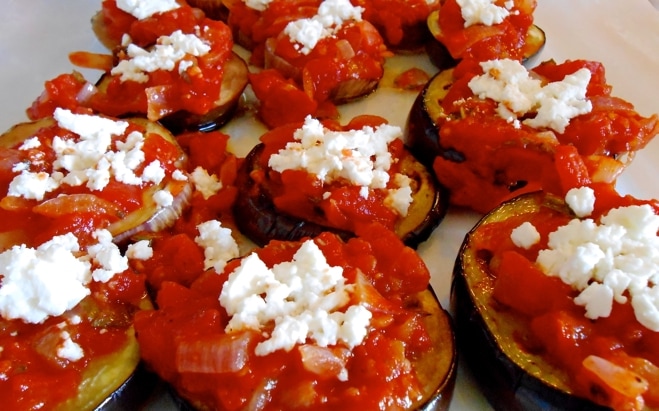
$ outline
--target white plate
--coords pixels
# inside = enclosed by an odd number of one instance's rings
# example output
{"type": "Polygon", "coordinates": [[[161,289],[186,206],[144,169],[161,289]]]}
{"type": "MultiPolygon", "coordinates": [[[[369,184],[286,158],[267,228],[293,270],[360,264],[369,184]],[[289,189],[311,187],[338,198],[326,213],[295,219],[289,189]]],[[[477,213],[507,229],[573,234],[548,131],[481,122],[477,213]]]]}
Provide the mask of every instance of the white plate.
{"type": "MultiPolygon", "coordinates": [[[[545,30],[548,40],[541,56],[542,60],[590,59],[603,62],[607,71],[607,79],[613,86],[613,94],[632,102],[640,114],[647,116],[659,112],[659,13],[659,0],[539,0],[534,22],[545,30]]],[[[100,1],[84,0],[4,0],[0,17],[0,132],[14,124],[26,120],[25,110],[43,89],[43,82],[73,69],[67,58],[69,52],[80,50],[106,52],[92,34],[89,20],[100,7],[100,1]]],[[[444,305],[448,307],[451,272],[458,248],[465,234],[477,219],[474,214],[452,211],[420,250],[432,273],[432,284],[444,305]]],[[[659,198],[659,140],[655,140],[641,152],[619,180],[618,190],[643,198],[659,198]]],[[[393,124],[403,127],[415,93],[397,91],[384,87],[369,98],[341,109],[346,119],[359,112],[383,115],[393,124]]],[[[452,411],[485,410],[489,407],[472,381],[470,371],[460,366],[457,385],[451,407],[452,411]]],[[[253,125],[251,117],[233,123],[224,130],[233,137],[232,147],[242,156],[264,128],[253,125]]],[[[434,70],[424,56],[398,58],[390,65],[390,71],[398,71],[402,66],[418,65],[430,72],[434,70]]],[[[98,72],[82,71],[86,78],[93,81],[98,77],[98,72]]],[[[154,404],[151,408],[161,410],[171,405],[166,401],[154,404]]]]}

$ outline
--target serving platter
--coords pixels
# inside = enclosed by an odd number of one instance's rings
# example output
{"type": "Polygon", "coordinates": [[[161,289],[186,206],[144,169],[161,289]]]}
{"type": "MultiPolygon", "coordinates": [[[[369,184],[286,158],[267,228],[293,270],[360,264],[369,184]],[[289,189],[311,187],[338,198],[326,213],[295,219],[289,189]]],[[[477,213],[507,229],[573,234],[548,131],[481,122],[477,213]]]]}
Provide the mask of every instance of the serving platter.
{"type": "MultiPolygon", "coordinates": [[[[546,31],[547,42],[538,60],[587,59],[601,61],[605,65],[608,82],[613,85],[613,94],[632,102],[639,113],[646,117],[659,111],[659,0],[538,0],[534,22],[546,31]]],[[[82,50],[96,52],[107,52],[91,32],[90,18],[100,7],[100,0],[5,0],[0,15],[0,133],[18,122],[27,121],[25,110],[42,91],[44,81],[75,69],[68,60],[68,52],[82,50]]],[[[359,113],[377,114],[387,118],[391,124],[404,127],[408,113],[417,92],[393,88],[393,77],[407,68],[418,67],[432,75],[436,70],[424,54],[395,56],[387,62],[386,74],[379,89],[365,99],[340,107],[343,118],[348,119],[359,113]]],[[[418,249],[432,273],[432,285],[444,306],[449,307],[451,273],[457,252],[465,234],[480,217],[475,213],[452,209],[442,223],[418,249]]],[[[642,198],[659,198],[659,141],[655,140],[639,153],[632,164],[619,179],[618,191],[642,198]]],[[[231,136],[230,148],[238,155],[244,156],[265,129],[248,113],[226,125],[223,131],[231,136]]],[[[471,378],[471,372],[460,364],[451,411],[486,410],[490,408],[471,378]]],[[[147,408],[154,410],[176,409],[166,393],[158,392],[147,408]]],[[[80,70],[88,80],[95,81],[99,72],[80,70]]]]}

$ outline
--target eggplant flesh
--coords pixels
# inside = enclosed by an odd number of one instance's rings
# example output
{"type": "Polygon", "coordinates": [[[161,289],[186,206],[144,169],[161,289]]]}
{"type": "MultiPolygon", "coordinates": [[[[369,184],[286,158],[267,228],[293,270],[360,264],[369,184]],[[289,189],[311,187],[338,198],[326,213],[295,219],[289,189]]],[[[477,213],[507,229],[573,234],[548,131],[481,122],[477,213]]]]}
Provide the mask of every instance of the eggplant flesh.
{"type": "Polygon", "coordinates": [[[516,338],[522,325],[511,313],[494,308],[491,296],[494,279],[486,269],[487,261],[469,240],[483,225],[515,216],[530,215],[540,212],[567,213],[568,209],[558,197],[540,193],[532,193],[520,196],[503,204],[484,216],[466,236],[461,246],[454,268],[451,291],[451,309],[455,317],[457,343],[466,362],[485,396],[496,410],[517,411],[541,410],[545,411],[574,410],[596,411],[610,409],[574,395],[567,384],[568,378],[565,372],[549,364],[542,356],[522,350],[516,338]]]}
{"type": "MultiPolygon", "coordinates": [[[[250,151],[239,171],[236,183],[239,191],[234,208],[236,222],[241,232],[258,245],[263,246],[273,239],[282,240],[297,240],[307,237],[314,237],[325,231],[333,232],[345,240],[353,237],[355,233],[330,227],[282,213],[277,210],[266,187],[255,182],[250,176],[251,172],[259,167],[257,164],[259,156],[264,148],[263,144],[259,144],[250,151]]],[[[448,208],[448,196],[444,188],[438,184],[434,176],[410,154],[404,160],[403,171],[418,184],[418,189],[412,195],[413,201],[409,208],[408,215],[399,222],[395,230],[400,238],[409,246],[414,247],[426,240],[434,229],[444,217],[448,208]]]]}
{"type": "MultiPolygon", "coordinates": [[[[441,70],[447,69],[455,66],[460,60],[452,56],[448,50],[438,39],[441,35],[441,30],[438,25],[439,17],[439,10],[435,10],[428,16],[427,25],[432,37],[426,44],[426,52],[430,60],[435,66],[441,70]]],[[[522,61],[525,65],[530,66],[534,65],[536,58],[543,49],[546,42],[546,35],[543,29],[534,24],[530,26],[527,32],[522,61]]]]}

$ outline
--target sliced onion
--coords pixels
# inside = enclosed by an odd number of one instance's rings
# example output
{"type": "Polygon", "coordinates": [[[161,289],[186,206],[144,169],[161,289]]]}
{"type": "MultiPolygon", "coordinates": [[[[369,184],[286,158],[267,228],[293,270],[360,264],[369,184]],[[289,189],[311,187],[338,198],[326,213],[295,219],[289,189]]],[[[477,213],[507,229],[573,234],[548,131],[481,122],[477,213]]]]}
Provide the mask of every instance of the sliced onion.
{"type": "Polygon", "coordinates": [[[338,50],[340,57],[345,60],[348,60],[354,57],[356,53],[355,52],[352,46],[348,40],[344,39],[341,39],[336,42],[336,46],[338,50]]]}
{"type": "Polygon", "coordinates": [[[47,200],[31,208],[34,213],[54,218],[67,214],[90,213],[103,214],[117,218],[121,218],[124,213],[116,204],[101,198],[93,194],[81,194],[76,194],[62,195],[47,200]]]}
{"type": "Polygon", "coordinates": [[[217,335],[201,339],[187,339],[178,344],[176,351],[176,365],[177,371],[183,373],[188,372],[208,374],[235,372],[240,371],[248,362],[253,341],[258,334],[250,331],[238,333],[217,335]]]}
{"type": "Polygon", "coordinates": [[[641,402],[643,401],[641,395],[647,391],[649,387],[648,381],[629,369],[617,365],[601,357],[590,355],[584,359],[583,366],[594,374],[608,387],[612,390],[627,398],[634,399],[641,402]]]}
{"type": "Polygon", "coordinates": [[[252,396],[247,404],[244,409],[246,411],[260,411],[265,409],[265,408],[271,400],[272,396],[271,393],[277,385],[277,380],[270,378],[265,378],[254,391],[252,396]]]}
{"type": "Polygon", "coordinates": [[[342,348],[331,349],[327,347],[322,347],[315,345],[306,345],[300,345],[298,349],[301,355],[303,367],[307,370],[321,377],[334,378],[344,378],[345,376],[342,377],[346,368],[346,363],[350,354],[349,350],[342,348]]]}

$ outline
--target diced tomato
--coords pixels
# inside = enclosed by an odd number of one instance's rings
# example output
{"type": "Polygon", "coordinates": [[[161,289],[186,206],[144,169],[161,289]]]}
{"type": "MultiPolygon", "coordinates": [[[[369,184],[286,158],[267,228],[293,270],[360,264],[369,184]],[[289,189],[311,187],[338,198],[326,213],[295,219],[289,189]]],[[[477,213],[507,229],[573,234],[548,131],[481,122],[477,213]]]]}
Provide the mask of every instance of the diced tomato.
{"type": "Polygon", "coordinates": [[[495,271],[496,281],[492,296],[499,302],[523,314],[531,317],[545,313],[549,310],[573,305],[570,295],[571,288],[556,277],[547,276],[537,266],[520,254],[514,251],[506,251],[500,257],[499,264],[495,271]]]}

